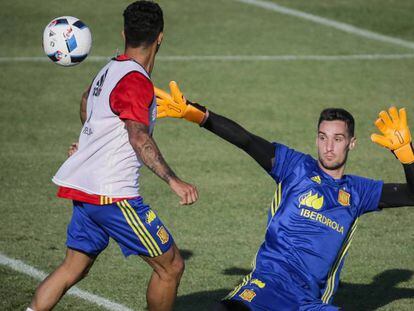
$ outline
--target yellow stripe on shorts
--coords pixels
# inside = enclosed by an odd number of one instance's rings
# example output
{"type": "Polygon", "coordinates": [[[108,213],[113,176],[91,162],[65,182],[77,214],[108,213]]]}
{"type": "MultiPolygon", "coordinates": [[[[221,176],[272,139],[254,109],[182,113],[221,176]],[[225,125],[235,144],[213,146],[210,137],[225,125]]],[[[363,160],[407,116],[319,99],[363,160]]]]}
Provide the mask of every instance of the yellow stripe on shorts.
{"type": "Polygon", "coordinates": [[[135,219],[142,229],[142,232],[143,230],[145,236],[148,238],[149,242],[149,243],[152,247],[156,256],[160,255],[163,253],[162,252],[156,241],[151,234],[144,225],[136,212],[132,207],[127,200],[123,200],[125,201],[121,201],[125,204],[124,206],[131,212],[135,219]]]}
{"type": "Polygon", "coordinates": [[[223,299],[225,300],[233,298],[236,294],[241,288],[249,283],[252,277],[252,275],[256,268],[256,261],[258,253],[258,250],[252,262],[251,267],[252,265],[252,270],[249,274],[245,276],[242,282],[232,291],[223,299]]]}
{"type": "Polygon", "coordinates": [[[235,287],[235,289],[228,294],[224,299],[225,300],[227,300],[233,298],[242,287],[248,284],[251,279],[253,272],[253,271],[247,275],[243,278],[243,280],[239,285],[235,287]]]}
{"type": "Polygon", "coordinates": [[[149,246],[142,231],[129,214],[129,212],[126,208],[121,205],[121,202],[117,202],[117,206],[119,207],[125,218],[128,223],[139,239],[143,245],[147,250],[150,256],[151,257],[155,257],[153,250],[149,246]]]}
{"type": "Polygon", "coordinates": [[[113,203],[113,199],[110,197],[104,196],[100,196],[100,205],[104,205],[111,204],[113,203]]]}

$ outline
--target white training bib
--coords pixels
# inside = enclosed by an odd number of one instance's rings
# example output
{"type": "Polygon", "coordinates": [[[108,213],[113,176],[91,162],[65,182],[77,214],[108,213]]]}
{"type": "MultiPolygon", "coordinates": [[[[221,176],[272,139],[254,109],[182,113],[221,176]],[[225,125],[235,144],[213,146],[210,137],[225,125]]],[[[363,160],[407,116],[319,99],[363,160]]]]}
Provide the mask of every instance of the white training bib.
{"type": "MultiPolygon", "coordinates": [[[[91,194],[101,195],[116,198],[139,196],[139,168],[143,166],[129,142],[128,133],[122,120],[111,110],[110,101],[110,94],[122,78],[131,72],[138,71],[149,79],[149,76],[142,66],[133,60],[111,60],[99,73],[95,78],[91,86],[87,101],[87,119],[80,133],[78,150],[64,162],[52,180],[57,185],[71,188],[91,194]]],[[[152,134],[156,117],[156,101],[154,96],[149,112],[150,135],[152,134]]]]}

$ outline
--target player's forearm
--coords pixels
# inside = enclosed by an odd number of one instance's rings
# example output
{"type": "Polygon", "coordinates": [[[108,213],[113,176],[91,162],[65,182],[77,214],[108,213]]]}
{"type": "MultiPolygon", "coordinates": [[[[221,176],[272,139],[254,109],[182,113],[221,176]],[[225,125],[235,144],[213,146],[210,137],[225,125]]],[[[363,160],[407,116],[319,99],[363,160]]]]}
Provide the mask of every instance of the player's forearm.
{"type": "Polygon", "coordinates": [[[414,196],[414,163],[410,163],[412,164],[403,164],[404,170],[408,188],[412,195],[414,196]]]}
{"type": "Polygon", "coordinates": [[[137,141],[134,145],[134,149],[139,157],[142,161],[149,169],[166,182],[169,183],[172,179],[176,178],[176,175],[168,165],[164,159],[154,140],[148,135],[144,136],[141,140],[137,141]]]}
{"type": "Polygon", "coordinates": [[[87,116],[87,109],[86,111],[87,104],[87,100],[89,92],[89,87],[82,95],[82,97],[80,105],[80,119],[82,124],[84,124],[86,122],[87,116]]]}
{"type": "Polygon", "coordinates": [[[229,119],[209,111],[208,116],[202,126],[203,127],[234,145],[240,148],[250,155],[254,159],[267,171],[270,171],[272,167],[272,163],[275,152],[275,148],[273,144],[264,139],[249,132],[235,122],[229,119]]]}
{"type": "Polygon", "coordinates": [[[177,176],[175,174],[165,161],[160,151],[152,137],[148,133],[148,128],[146,125],[133,121],[127,120],[126,123],[129,136],[129,140],[131,144],[137,155],[147,167],[162,179],[168,183],[177,176]]]}

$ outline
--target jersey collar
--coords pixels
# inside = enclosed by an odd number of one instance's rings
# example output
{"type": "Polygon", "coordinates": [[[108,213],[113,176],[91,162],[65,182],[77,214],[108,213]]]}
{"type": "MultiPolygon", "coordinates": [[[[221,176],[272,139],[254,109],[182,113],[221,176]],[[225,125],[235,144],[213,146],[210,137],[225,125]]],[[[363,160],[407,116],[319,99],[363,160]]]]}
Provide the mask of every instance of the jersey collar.
{"type": "Polygon", "coordinates": [[[125,54],[122,54],[115,57],[115,59],[119,61],[129,60],[133,60],[130,58],[125,54]]]}
{"type": "Polygon", "coordinates": [[[333,185],[337,186],[341,186],[345,183],[347,182],[348,177],[347,175],[343,175],[340,179],[336,179],[331,176],[321,169],[317,161],[315,161],[316,170],[323,179],[326,182],[333,185]]]}
{"type": "Polygon", "coordinates": [[[113,60],[120,61],[132,61],[139,65],[148,75],[150,77],[151,77],[150,73],[148,73],[146,69],[139,63],[125,54],[120,54],[122,55],[119,55],[113,58],[113,60]]]}

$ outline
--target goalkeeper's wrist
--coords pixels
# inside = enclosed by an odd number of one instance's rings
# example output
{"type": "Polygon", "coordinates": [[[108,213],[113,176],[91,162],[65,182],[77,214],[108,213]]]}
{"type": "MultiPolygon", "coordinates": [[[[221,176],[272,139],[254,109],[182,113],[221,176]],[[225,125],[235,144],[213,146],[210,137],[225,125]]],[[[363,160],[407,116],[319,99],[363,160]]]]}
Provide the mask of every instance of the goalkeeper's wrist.
{"type": "Polygon", "coordinates": [[[411,143],[409,143],[393,151],[396,156],[400,161],[401,163],[406,164],[410,164],[414,163],[414,152],[411,143]]]}
{"type": "Polygon", "coordinates": [[[196,103],[193,103],[187,100],[186,105],[187,103],[187,106],[184,112],[183,117],[185,119],[192,122],[202,125],[205,121],[207,117],[208,116],[206,107],[196,103]]]}

